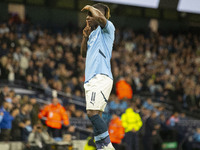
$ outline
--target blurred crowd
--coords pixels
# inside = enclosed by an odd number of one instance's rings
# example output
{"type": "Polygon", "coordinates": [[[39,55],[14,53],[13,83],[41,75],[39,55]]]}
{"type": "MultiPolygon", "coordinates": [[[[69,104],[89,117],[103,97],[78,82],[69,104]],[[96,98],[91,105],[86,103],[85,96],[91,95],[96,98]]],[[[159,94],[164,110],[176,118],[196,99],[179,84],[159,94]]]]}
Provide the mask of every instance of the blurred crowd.
{"type": "MultiPolygon", "coordinates": [[[[199,122],[195,125],[194,120],[190,120],[184,113],[178,112],[169,112],[163,104],[153,102],[151,98],[145,99],[142,100],[140,97],[134,97],[132,101],[127,99],[121,100],[119,99],[116,94],[111,94],[110,100],[103,116],[104,119],[107,123],[111,141],[117,150],[161,150],[164,142],[177,142],[178,145],[182,143],[182,148],[185,150],[193,150],[193,146],[190,144],[200,144],[200,133],[199,122]],[[193,129],[190,132],[187,128],[193,129]]],[[[70,119],[73,118],[77,118],[83,121],[88,119],[84,111],[79,109],[72,103],[62,106],[58,98],[52,98],[52,101],[48,104],[42,104],[38,102],[36,98],[25,95],[17,95],[14,90],[5,85],[0,91],[0,141],[23,141],[27,148],[35,148],[44,150],[49,149],[50,144],[61,141],[67,142],[71,142],[72,139],[79,139],[76,135],[77,130],[75,126],[71,124],[70,119]]],[[[88,135],[88,140],[84,150],[95,149],[95,145],[93,137],[88,135]]],[[[92,131],[89,125],[86,130],[92,131]]]]}
{"type": "MultiPolygon", "coordinates": [[[[106,109],[105,117],[108,121],[108,125],[113,118],[117,119],[122,118],[117,121],[124,131],[120,132],[120,142],[117,140],[116,146],[120,143],[128,143],[129,149],[136,149],[142,145],[148,146],[145,148],[160,150],[162,143],[163,135],[167,135],[166,131],[175,131],[174,128],[179,121],[185,117],[185,113],[178,113],[183,108],[193,112],[198,112],[200,107],[200,35],[191,33],[163,34],[150,32],[148,33],[139,33],[135,32],[131,29],[126,28],[124,29],[116,29],[116,34],[111,63],[114,80],[114,85],[109,105],[106,109]],[[141,95],[145,92],[156,97],[157,102],[169,101],[173,103],[176,112],[168,117],[165,113],[165,107],[161,105],[156,106],[150,97],[144,101],[134,95],[141,95]],[[126,126],[132,122],[136,120],[123,119],[130,115],[137,116],[136,125],[126,126]],[[145,144],[141,144],[141,136],[144,143],[145,144]],[[112,116],[108,114],[115,114],[118,116],[112,116]]],[[[24,81],[27,85],[27,89],[32,89],[32,84],[42,87],[47,93],[52,89],[63,92],[68,96],[84,97],[84,89],[83,91],[85,61],[80,55],[80,47],[82,36],[81,28],[69,27],[65,30],[53,30],[27,24],[14,24],[10,23],[0,23],[0,80],[7,80],[11,83],[17,80],[24,81]]],[[[0,123],[1,129],[1,134],[10,135],[17,135],[15,136],[0,136],[4,140],[28,140],[28,135],[32,132],[40,128],[41,123],[38,117],[39,112],[44,114],[39,116],[41,120],[45,115],[45,107],[40,107],[35,98],[30,98],[26,96],[21,97],[7,87],[3,87],[0,101],[2,106],[0,116],[8,115],[9,125],[9,132],[3,131],[4,127],[0,123]]],[[[71,126],[67,120],[71,117],[87,118],[82,110],[75,110],[75,105],[71,104],[70,106],[64,106],[67,111],[67,117],[61,117],[59,121],[68,122],[65,126],[71,126]]],[[[199,139],[200,134],[198,128],[193,139],[199,139]]],[[[57,131],[47,130],[53,134],[61,136],[57,131]]],[[[68,132],[74,132],[74,128],[67,127],[68,132]]],[[[176,132],[172,132],[173,138],[177,137],[176,132]]],[[[44,122],[48,127],[48,119],[44,122]]],[[[114,132],[113,127],[111,132],[114,132]]]]}

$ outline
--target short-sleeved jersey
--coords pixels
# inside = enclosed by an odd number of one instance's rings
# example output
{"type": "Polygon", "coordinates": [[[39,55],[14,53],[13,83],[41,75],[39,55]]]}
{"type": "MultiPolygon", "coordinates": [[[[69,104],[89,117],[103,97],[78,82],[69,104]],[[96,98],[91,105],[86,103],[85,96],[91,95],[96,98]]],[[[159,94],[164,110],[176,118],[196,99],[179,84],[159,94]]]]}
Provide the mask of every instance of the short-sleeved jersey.
{"type": "Polygon", "coordinates": [[[99,26],[94,30],[90,33],[89,39],[87,43],[87,52],[86,59],[85,78],[85,82],[87,82],[93,77],[97,74],[104,74],[108,76],[112,79],[113,79],[111,68],[110,60],[112,55],[112,51],[113,45],[114,40],[115,28],[111,21],[107,20],[106,26],[103,28],[102,28],[99,26]]]}

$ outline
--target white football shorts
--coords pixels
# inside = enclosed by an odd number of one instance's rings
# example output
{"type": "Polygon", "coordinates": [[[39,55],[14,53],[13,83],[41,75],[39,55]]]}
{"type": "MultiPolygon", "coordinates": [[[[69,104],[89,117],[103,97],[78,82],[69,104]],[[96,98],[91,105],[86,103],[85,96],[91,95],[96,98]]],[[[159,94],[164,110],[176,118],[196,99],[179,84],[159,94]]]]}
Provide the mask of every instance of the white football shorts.
{"type": "Polygon", "coordinates": [[[98,74],[96,75],[86,83],[84,85],[85,90],[86,104],[86,110],[97,110],[104,111],[105,108],[108,102],[108,99],[110,95],[112,88],[113,84],[113,80],[107,76],[102,74],[98,74]]]}

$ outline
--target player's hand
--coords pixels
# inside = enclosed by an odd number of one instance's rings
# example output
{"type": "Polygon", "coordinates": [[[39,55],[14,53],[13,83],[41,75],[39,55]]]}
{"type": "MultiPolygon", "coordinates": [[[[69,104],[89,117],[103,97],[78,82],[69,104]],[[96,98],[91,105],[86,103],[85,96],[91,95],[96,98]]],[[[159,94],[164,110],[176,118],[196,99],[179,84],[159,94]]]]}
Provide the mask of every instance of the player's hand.
{"type": "Polygon", "coordinates": [[[88,5],[84,6],[86,7],[83,7],[81,11],[83,12],[84,11],[89,11],[92,6],[88,5]]]}
{"type": "Polygon", "coordinates": [[[88,21],[86,19],[86,26],[83,31],[83,36],[84,38],[88,38],[91,32],[91,27],[89,25],[88,21]]]}

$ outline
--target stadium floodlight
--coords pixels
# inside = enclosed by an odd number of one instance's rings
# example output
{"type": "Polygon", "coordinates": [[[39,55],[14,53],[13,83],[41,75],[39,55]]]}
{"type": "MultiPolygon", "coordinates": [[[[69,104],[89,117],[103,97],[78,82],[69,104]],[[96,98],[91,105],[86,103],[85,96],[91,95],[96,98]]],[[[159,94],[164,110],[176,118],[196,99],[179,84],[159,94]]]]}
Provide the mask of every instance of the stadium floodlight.
{"type": "Polygon", "coordinates": [[[120,4],[129,5],[142,7],[153,8],[158,8],[159,5],[159,1],[161,0],[95,0],[93,1],[98,1],[110,3],[120,4]]]}
{"type": "Polygon", "coordinates": [[[200,14],[200,0],[179,0],[179,1],[177,9],[178,11],[192,13],[196,13],[200,14]]]}

